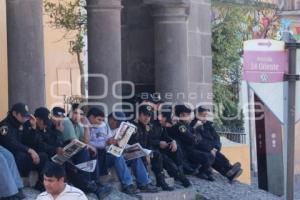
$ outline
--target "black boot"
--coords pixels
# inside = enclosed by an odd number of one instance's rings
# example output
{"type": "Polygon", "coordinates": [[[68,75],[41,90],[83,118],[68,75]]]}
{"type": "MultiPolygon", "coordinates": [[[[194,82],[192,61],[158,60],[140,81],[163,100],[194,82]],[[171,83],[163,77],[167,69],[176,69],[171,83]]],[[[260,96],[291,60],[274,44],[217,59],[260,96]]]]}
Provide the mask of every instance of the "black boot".
{"type": "Polygon", "coordinates": [[[242,174],[243,170],[244,169],[239,169],[237,172],[230,177],[228,177],[228,180],[232,183],[234,181],[242,174]]]}
{"type": "Polygon", "coordinates": [[[213,176],[210,175],[205,173],[206,172],[199,172],[196,176],[201,179],[202,179],[212,182],[216,180],[214,179],[213,176]]]}
{"type": "Polygon", "coordinates": [[[157,174],[156,177],[157,187],[161,187],[164,191],[173,191],[174,189],[174,188],[169,186],[165,181],[165,177],[162,171],[161,173],[157,174]]]}
{"type": "Polygon", "coordinates": [[[189,180],[185,175],[183,171],[183,167],[182,166],[178,166],[178,172],[174,178],[176,179],[174,180],[177,180],[181,182],[184,187],[189,187],[191,184],[189,180]]]}
{"type": "Polygon", "coordinates": [[[241,164],[238,162],[236,163],[230,167],[230,169],[226,172],[225,176],[228,178],[231,177],[239,171],[240,171],[241,167],[241,164]]]}
{"type": "Polygon", "coordinates": [[[183,172],[188,175],[192,175],[196,173],[197,170],[191,166],[186,162],[184,162],[182,168],[183,172]]]}
{"type": "Polygon", "coordinates": [[[176,177],[175,176],[175,180],[177,180],[181,182],[184,187],[189,187],[191,184],[188,178],[182,173],[178,173],[176,177]]]}

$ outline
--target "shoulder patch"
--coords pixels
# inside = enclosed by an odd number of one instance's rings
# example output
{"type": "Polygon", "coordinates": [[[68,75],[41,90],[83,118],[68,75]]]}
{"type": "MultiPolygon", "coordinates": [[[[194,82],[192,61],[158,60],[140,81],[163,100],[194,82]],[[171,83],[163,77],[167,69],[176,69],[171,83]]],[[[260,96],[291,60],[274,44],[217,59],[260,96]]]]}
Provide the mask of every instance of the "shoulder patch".
{"type": "Polygon", "coordinates": [[[4,126],[0,127],[0,135],[4,136],[8,134],[8,126],[4,126]]]}
{"type": "Polygon", "coordinates": [[[179,130],[182,134],[183,133],[187,132],[187,130],[186,126],[182,125],[180,127],[179,125],[179,130]]]}

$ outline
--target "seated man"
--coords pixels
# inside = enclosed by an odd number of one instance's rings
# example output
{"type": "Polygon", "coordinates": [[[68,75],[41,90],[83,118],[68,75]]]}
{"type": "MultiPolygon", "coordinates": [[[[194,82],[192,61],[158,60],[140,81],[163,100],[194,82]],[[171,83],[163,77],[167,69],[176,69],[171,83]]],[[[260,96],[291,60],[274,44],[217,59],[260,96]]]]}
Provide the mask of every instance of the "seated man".
{"type": "Polygon", "coordinates": [[[201,166],[198,172],[197,176],[200,178],[205,179],[210,181],[214,181],[212,174],[209,170],[214,161],[214,157],[210,153],[202,151],[197,149],[195,145],[195,138],[190,127],[191,117],[191,109],[185,105],[181,104],[175,106],[175,114],[178,118],[179,121],[172,127],[168,129],[168,132],[172,138],[174,138],[180,146],[183,152],[184,156],[188,162],[195,166],[201,166]]]}
{"type": "Polygon", "coordinates": [[[46,191],[42,193],[38,196],[36,200],[50,200],[54,199],[67,200],[87,200],[87,198],[85,194],[80,190],[76,188],[65,183],[65,178],[66,174],[64,169],[61,165],[51,162],[50,162],[46,168],[46,169],[44,173],[44,184],[46,191]]]}
{"type": "MultiPolygon", "coordinates": [[[[24,199],[25,197],[22,191],[23,185],[22,180],[20,176],[13,156],[8,150],[1,146],[0,147],[0,179],[2,182],[2,184],[0,184],[0,199],[7,200],[17,200],[24,199]]],[[[0,130],[0,134],[6,130],[0,129],[0,130]]]]}
{"type": "Polygon", "coordinates": [[[42,151],[48,154],[49,158],[53,157],[56,154],[63,154],[63,141],[61,140],[62,134],[62,133],[51,120],[50,113],[48,109],[44,107],[40,107],[35,110],[34,116],[36,117],[37,125],[37,129],[39,133],[40,137],[39,147],[41,151],[42,151]]]}
{"type": "MultiPolygon", "coordinates": [[[[74,164],[84,163],[85,162],[90,161],[90,151],[92,156],[96,157],[96,149],[89,145],[89,132],[87,124],[87,119],[85,119],[83,112],[80,108],[78,104],[74,104],[69,117],[65,117],[63,108],[55,107],[52,111],[52,121],[57,130],[61,129],[62,133],[62,139],[65,144],[68,144],[72,139],[77,139],[87,144],[88,148],[82,150],[72,157],[71,159],[74,164]],[[81,124],[82,121],[85,125],[81,124]]],[[[96,194],[99,199],[103,198],[111,193],[112,189],[111,187],[105,186],[99,183],[99,180],[93,180],[91,173],[79,170],[71,164],[67,162],[66,165],[66,170],[68,179],[72,184],[85,192],[90,192],[96,194]]]]}
{"type": "MultiPolygon", "coordinates": [[[[113,144],[117,144],[118,141],[113,138],[115,131],[119,128],[120,124],[125,118],[125,114],[121,112],[117,112],[113,113],[108,116],[108,123],[104,122],[104,112],[96,107],[92,107],[89,111],[87,115],[90,123],[90,127],[91,137],[90,143],[100,151],[105,150],[109,145],[113,144]]],[[[123,156],[117,157],[107,153],[102,154],[100,152],[97,154],[105,157],[105,162],[104,160],[105,167],[114,167],[115,170],[119,179],[122,184],[122,188],[123,192],[128,194],[132,194],[137,193],[132,179],[131,173],[127,166],[126,162],[123,156]]],[[[157,192],[157,189],[150,185],[150,180],[146,169],[141,159],[135,159],[128,162],[128,165],[131,166],[136,177],[137,185],[139,189],[143,192],[157,192]]],[[[104,167],[100,161],[99,167],[102,168],[104,167]]],[[[99,162],[101,158],[98,158],[99,162]]]]}
{"type": "Polygon", "coordinates": [[[152,150],[151,163],[152,170],[154,173],[156,177],[156,182],[157,186],[162,188],[162,189],[166,191],[170,191],[174,190],[174,188],[169,186],[165,181],[165,177],[163,171],[163,158],[161,152],[158,150],[153,148],[151,144],[152,141],[150,136],[153,135],[153,127],[151,123],[150,124],[151,118],[153,114],[153,110],[152,106],[148,105],[141,105],[139,106],[138,115],[138,119],[132,123],[137,126],[137,132],[131,136],[130,141],[129,139],[129,144],[133,144],[138,143],[144,148],[150,149],[152,150]]]}
{"type": "Polygon", "coordinates": [[[215,160],[214,164],[212,166],[214,169],[224,176],[228,178],[229,181],[232,181],[239,177],[242,173],[241,164],[238,162],[232,165],[230,163],[226,156],[221,153],[221,146],[220,138],[213,126],[213,123],[207,120],[209,110],[204,108],[200,106],[195,111],[195,116],[196,116],[191,125],[192,125],[194,130],[194,134],[196,138],[196,148],[203,151],[210,153],[214,156],[215,160]]]}
{"type": "Polygon", "coordinates": [[[153,128],[154,130],[152,135],[150,135],[152,149],[158,150],[162,154],[163,160],[163,165],[166,170],[170,176],[181,182],[184,187],[189,187],[191,184],[183,172],[183,157],[181,149],[177,146],[176,141],[169,137],[167,130],[167,128],[172,127],[171,115],[172,113],[172,107],[164,105],[159,110],[158,120],[153,121],[153,128]]]}
{"type": "Polygon", "coordinates": [[[36,147],[39,145],[38,140],[38,135],[36,129],[36,120],[33,115],[29,115],[28,110],[28,106],[22,103],[17,103],[12,107],[7,116],[4,120],[0,122],[0,129],[4,130],[0,136],[0,144],[6,148],[13,153],[17,165],[21,176],[28,176],[30,171],[37,170],[39,174],[39,180],[36,185],[35,188],[39,190],[43,190],[42,178],[43,178],[42,172],[48,160],[48,156],[42,152],[38,152],[36,147]]]}

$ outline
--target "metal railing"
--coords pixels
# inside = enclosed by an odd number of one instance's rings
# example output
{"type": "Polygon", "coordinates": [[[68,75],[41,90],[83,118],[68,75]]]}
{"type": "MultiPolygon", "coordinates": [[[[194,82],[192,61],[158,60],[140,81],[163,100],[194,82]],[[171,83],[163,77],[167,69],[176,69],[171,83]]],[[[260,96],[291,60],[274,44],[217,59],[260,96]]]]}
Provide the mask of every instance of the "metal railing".
{"type": "Polygon", "coordinates": [[[224,137],[234,142],[242,144],[246,144],[246,135],[243,129],[229,130],[231,129],[219,129],[217,130],[216,130],[219,135],[224,137]]]}

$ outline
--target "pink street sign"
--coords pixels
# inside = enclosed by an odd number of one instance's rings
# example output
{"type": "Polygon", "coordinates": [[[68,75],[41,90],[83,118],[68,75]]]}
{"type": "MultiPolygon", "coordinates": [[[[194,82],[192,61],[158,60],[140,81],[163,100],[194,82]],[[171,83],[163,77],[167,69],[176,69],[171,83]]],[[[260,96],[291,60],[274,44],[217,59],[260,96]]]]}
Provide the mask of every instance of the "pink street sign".
{"type": "Polygon", "coordinates": [[[246,51],[245,49],[244,54],[243,79],[250,82],[264,83],[283,82],[284,74],[288,72],[288,57],[286,51],[246,51]]]}

